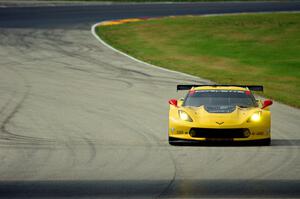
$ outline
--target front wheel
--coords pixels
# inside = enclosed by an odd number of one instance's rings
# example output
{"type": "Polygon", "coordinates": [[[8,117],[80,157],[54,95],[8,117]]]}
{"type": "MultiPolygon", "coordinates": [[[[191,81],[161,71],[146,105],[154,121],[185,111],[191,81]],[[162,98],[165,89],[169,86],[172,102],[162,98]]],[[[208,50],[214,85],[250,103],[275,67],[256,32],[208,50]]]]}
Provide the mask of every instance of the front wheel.
{"type": "Polygon", "coordinates": [[[169,136],[168,137],[168,141],[170,145],[176,146],[176,142],[174,142],[175,139],[169,136]]]}
{"type": "Polygon", "coordinates": [[[261,141],[261,145],[264,146],[270,146],[271,144],[271,139],[269,138],[267,139],[265,139],[261,141]]]}
{"type": "Polygon", "coordinates": [[[271,144],[271,138],[266,138],[268,139],[256,140],[251,142],[255,142],[253,143],[257,146],[270,146],[271,144]]]}
{"type": "Polygon", "coordinates": [[[168,139],[169,144],[173,146],[182,146],[183,144],[183,142],[180,142],[180,139],[174,138],[169,136],[168,139]]]}

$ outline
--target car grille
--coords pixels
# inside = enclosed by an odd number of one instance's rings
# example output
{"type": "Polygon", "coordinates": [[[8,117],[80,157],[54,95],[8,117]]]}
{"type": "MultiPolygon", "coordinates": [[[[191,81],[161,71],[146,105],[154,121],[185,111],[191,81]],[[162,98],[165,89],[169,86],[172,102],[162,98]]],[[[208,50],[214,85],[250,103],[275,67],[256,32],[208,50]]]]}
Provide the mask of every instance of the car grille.
{"type": "Polygon", "coordinates": [[[234,129],[222,129],[204,128],[192,128],[189,133],[191,137],[200,138],[246,138],[250,136],[250,132],[249,129],[244,128],[234,129]]]}

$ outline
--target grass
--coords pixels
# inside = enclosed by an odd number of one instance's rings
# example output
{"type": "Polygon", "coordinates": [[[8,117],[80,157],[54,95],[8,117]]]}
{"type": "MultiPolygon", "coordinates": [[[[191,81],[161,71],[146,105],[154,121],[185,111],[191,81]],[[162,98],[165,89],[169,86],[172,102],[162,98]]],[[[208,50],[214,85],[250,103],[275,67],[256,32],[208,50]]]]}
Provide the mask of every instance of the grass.
{"type": "Polygon", "coordinates": [[[162,67],[183,72],[212,80],[219,83],[230,84],[260,84],[265,86],[265,96],[296,107],[300,107],[300,13],[273,13],[271,14],[248,14],[204,17],[196,16],[172,17],[118,25],[112,26],[101,26],[97,28],[97,32],[106,42],[120,50],[140,59],[162,67]]]}
{"type": "MultiPolygon", "coordinates": [[[[62,0],[65,1],[78,1],[95,2],[127,2],[226,2],[235,1],[233,0],[62,0]]],[[[241,1],[275,1],[273,0],[238,0],[241,1]]],[[[60,0],[49,0],[52,1],[62,1],[60,0]]],[[[285,0],[281,0],[283,1],[285,0]]]]}

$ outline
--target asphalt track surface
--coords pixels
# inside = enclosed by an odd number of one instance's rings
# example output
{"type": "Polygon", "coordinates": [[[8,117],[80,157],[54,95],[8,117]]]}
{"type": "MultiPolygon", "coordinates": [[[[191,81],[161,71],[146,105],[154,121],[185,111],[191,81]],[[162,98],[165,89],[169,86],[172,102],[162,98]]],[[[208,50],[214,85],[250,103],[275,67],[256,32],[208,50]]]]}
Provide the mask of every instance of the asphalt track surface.
{"type": "Polygon", "coordinates": [[[90,6],[65,6],[51,7],[39,6],[0,8],[0,162],[0,198],[79,198],[132,197],[209,198],[300,198],[300,110],[277,103],[272,107],[273,116],[272,121],[273,144],[269,147],[242,147],[228,146],[192,147],[179,147],[169,146],[167,142],[167,132],[168,98],[180,96],[175,90],[176,84],[181,83],[203,82],[203,80],[165,71],[136,62],[109,49],[98,42],[90,32],[91,25],[105,19],[170,15],[268,11],[285,11],[300,10],[300,2],[254,3],[239,3],[148,4],[132,5],[121,4],[90,6]]]}

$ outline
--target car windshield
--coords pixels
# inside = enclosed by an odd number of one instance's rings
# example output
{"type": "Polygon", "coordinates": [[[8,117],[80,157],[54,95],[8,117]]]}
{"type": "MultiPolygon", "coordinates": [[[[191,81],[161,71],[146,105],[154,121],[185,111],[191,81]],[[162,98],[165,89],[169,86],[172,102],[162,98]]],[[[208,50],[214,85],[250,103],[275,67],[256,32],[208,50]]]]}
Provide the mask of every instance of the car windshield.
{"type": "Polygon", "coordinates": [[[256,106],[256,102],[254,97],[253,96],[250,91],[232,90],[191,90],[185,99],[183,106],[193,106],[198,107],[202,106],[209,107],[233,107],[238,106],[243,108],[256,106]]]}

